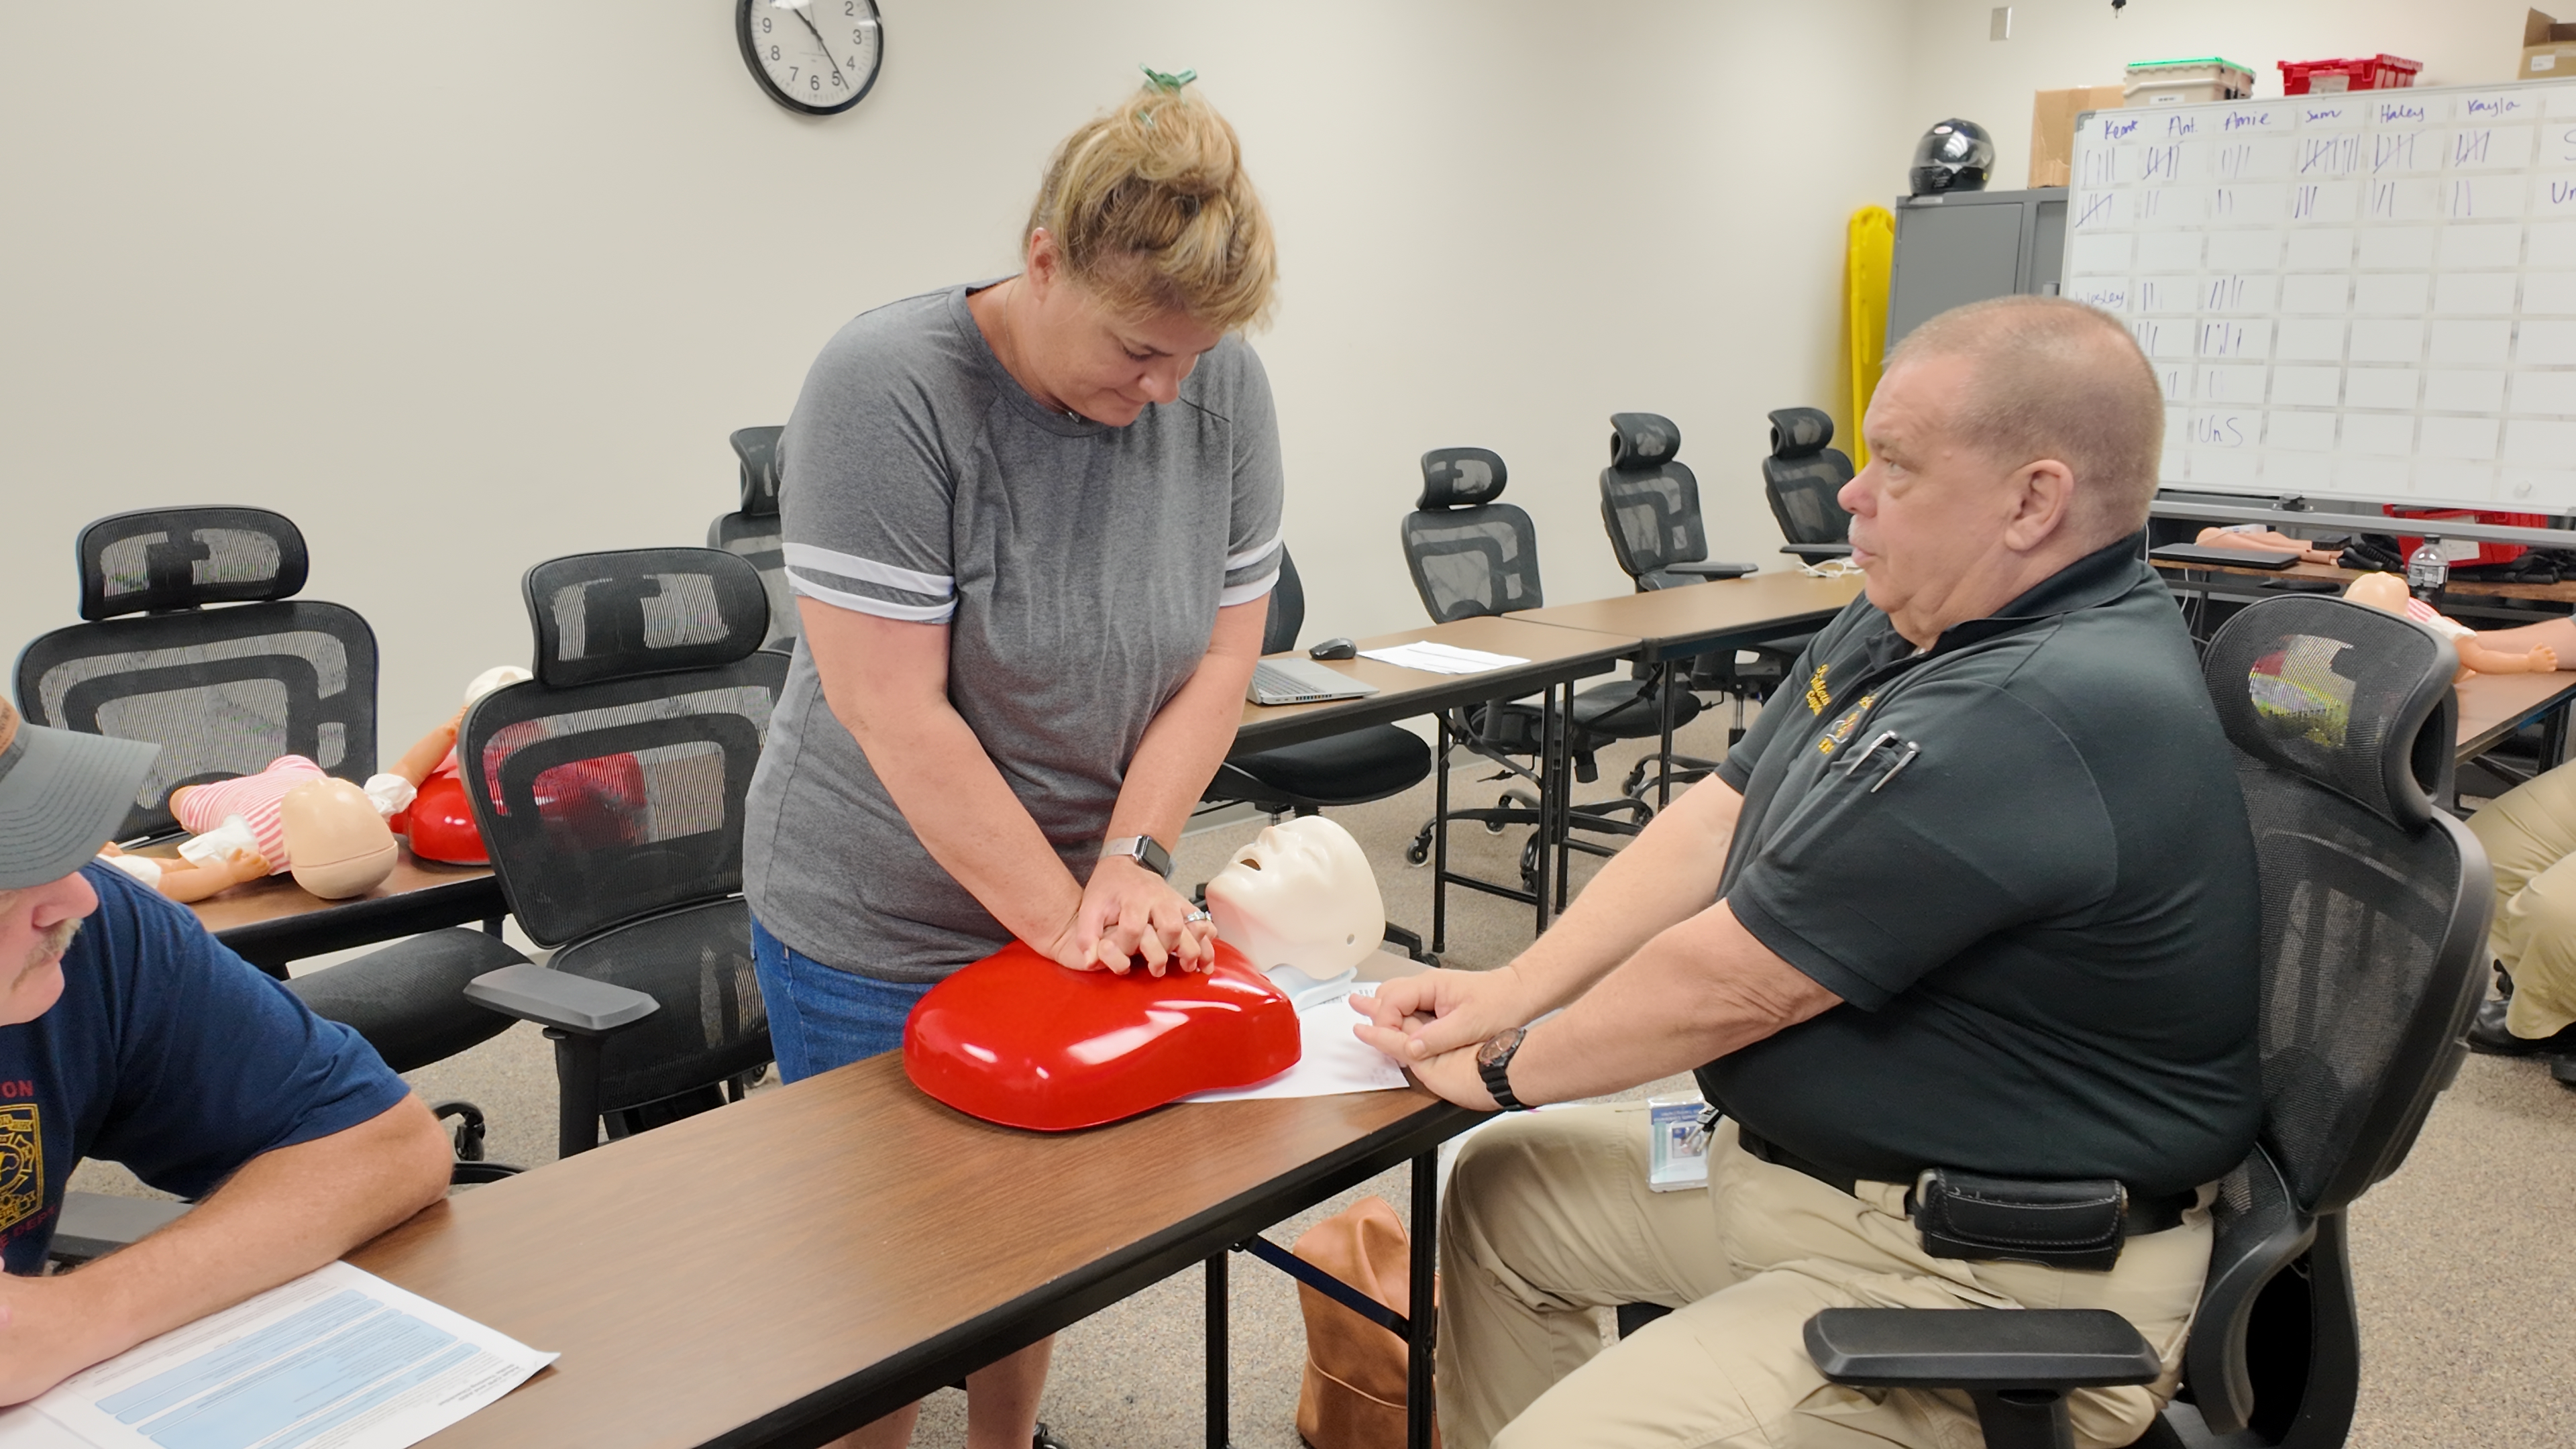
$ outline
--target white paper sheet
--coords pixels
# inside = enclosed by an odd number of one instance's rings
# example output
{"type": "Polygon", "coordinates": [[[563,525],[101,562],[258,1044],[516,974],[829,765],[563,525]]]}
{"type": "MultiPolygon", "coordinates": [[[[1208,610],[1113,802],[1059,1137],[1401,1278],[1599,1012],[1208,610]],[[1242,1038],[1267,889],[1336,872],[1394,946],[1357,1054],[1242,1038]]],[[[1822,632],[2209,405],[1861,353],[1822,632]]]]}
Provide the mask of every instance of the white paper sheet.
{"type": "Polygon", "coordinates": [[[1406,1086],[1405,1072],[1390,1059],[1351,1034],[1364,1019],[1346,1003],[1351,996],[1372,994],[1376,983],[1356,981],[1354,972],[1319,984],[1299,973],[1291,980],[1282,979],[1280,972],[1293,972],[1295,968],[1275,968],[1272,979],[1298,1004],[1301,1033],[1301,1059],[1288,1070],[1252,1086],[1196,1094],[1182,1100],[1200,1102],[1301,1097],[1396,1089],[1406,1086]]]}
{"type": "Polygon", "coordinates": [[[1363,651],[1362,656],[1409,669],[1453,675],[1478,673],[1529,663],[1525,658],[1468,649],[1430,641],[1415,642],[1363,651]]]}
{"type": "Polygon", "coordinates": [[[227,1310],[159,1336],[76,1376],[25,1406],[0,1413],[0,1449],[404,1449],[500,1398],[555,1359],[345,1263],[333,1263],[227,1310]]]}

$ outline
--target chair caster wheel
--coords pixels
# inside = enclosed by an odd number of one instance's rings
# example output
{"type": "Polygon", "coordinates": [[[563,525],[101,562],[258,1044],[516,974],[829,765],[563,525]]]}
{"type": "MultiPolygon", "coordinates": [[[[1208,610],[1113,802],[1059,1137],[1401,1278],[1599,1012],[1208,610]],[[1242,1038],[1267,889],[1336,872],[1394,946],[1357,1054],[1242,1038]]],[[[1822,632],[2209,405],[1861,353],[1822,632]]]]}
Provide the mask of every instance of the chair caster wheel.
{"type": "Polygon", "coordinates": [[[1430,832],[1426,830],[1404,849],[1404,858],[1410,866],[1418,867],[1428,864],[1431,851],[1431,843],[1430,832]]]}
{"type": "Polygon", "coordinates": [[[1507,827],[1504,823],[1497,821],[1483,822],[1484,831],[1489,835],[1498,836],[1504,833],[1507,827]]]}

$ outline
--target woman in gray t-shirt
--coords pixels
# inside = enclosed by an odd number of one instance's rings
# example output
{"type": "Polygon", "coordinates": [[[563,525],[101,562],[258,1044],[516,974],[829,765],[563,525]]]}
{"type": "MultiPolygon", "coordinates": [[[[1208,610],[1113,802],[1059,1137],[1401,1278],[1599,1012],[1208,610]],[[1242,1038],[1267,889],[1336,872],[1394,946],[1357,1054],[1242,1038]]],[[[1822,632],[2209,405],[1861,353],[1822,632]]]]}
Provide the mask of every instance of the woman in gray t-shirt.
{"type": "MultiPolygon", "coordinates": [[[[1271,398],[1259,361],[1235,333],[1265,313],[1275,272],[1268,226],[1226,121],[1160,75],[1133,100],[1075,132],[1054,155],[1025,233],[1022,273],[878,307],[844,326],[813,365],[782,441],[784,549],[802,633],[746,807],[746,880],[759,976],[781,1075],[791,1081],[899,1046],[905,1015],[930,985],[1018,937],[1068,967],[1199,969],[1210,957],[1214,929],[1164,878],[1170,847],[1231,744],[1280,562],[1281,469],[1271,398]]],[[[970,1420],[1021,1426],[978,1442],[1027,1442],[1048,1353],[1044,1342],[970,1377],[970,1420]]],[[[860,1430],[851,1443],[904,1443],[909,1410],[860,1430]]]]}

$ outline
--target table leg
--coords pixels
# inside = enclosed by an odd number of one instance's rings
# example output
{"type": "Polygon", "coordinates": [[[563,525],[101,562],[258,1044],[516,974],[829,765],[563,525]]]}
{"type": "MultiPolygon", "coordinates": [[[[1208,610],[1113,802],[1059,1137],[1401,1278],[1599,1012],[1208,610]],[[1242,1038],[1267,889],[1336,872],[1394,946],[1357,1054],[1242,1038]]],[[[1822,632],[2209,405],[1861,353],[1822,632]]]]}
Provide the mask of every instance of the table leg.
{"type": "Polygon", "coordinates": [[[1437,1184],[1437,1149],[1412,1158],[1407,1367],[1407,1449],[1430,1449],[1433,1443],[1437,1312],[1435,1306],[1438,1223],[1437,1184]]]}
{"type": "Polygon", "coordinates": [[[1560,913],[1565,909],[1570,891],[1572,765],[1571,760],[1571,708],[1575,693],[1575,686],[1569,682],[1564,689],[1564,704],[1567,723],[1564,749],[1560,752],[1559,791],[1555,833],[1550,837],[1555,843],[1555,912],[1560,913]]]}
{"type": "Polygon", "coordinates": [[[1568,712],[1571,691],[1551,683],[1542,694],[1542,703],[1538,827],[1533,839],[1533,865],[1532,894],[1535,898],[1535,931],[1543,935],[1551,920],[1550,850],[1556,843],[1556,797],[1564,789],[1563,772],[1558,767],[1559,758],[1567,753],[1566,744],[1570,734],[1568,712]]]}
{"type": "Polygon", "coordinates": [[[1687,668],[1693,662],[1688,659],[1666,661],[1659,704],[1660,746],[1657,812],[1669,805],[1674,745],[1674,670],[1687,668]]]}
{"type": "Polygon", "coordinates": [[[1446,819],[1449,803],[1452,737],[1446,713],[1437,716],[1438,748],[1435,764],[1435,814],[1432,824],[1434,897],[1432,905],[1431,952],[1436,956],[1445,951],[1445,894],[1447,882],[1447,846],[1446,819]]]}
{"type": "Polygon", "coordinates": [[[1229,1309],[1226,1252],[1220,1251],[1205,1260],[1205,1308],[1206,1442],[1210,1449],[1229,1449],[1230,1437],[1228,1390],[1229,1309]]]}
{"type": "Polygon", "coordinates": [[[2566,761],[2571,708],[2576,708],[2569,702],[2562,702],[2547,712],[2543,719],[2543,729],[2540,747],[2539,770],[2544,772],[2566,761]]]}

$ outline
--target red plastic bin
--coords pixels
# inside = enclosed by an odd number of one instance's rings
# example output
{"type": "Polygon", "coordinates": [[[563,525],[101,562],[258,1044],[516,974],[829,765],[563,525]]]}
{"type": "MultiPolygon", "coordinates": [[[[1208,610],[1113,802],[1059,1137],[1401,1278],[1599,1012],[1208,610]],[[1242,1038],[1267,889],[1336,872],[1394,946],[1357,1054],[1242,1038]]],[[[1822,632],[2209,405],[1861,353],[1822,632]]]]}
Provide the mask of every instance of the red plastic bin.
{"type": "Polygon", "coordinates": [[[2284,95],[2409,88],[2422,67],[2420,62],[2385,54],[2369,58],[2276,63],[2283,76],[2284,95]]]}

